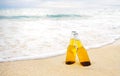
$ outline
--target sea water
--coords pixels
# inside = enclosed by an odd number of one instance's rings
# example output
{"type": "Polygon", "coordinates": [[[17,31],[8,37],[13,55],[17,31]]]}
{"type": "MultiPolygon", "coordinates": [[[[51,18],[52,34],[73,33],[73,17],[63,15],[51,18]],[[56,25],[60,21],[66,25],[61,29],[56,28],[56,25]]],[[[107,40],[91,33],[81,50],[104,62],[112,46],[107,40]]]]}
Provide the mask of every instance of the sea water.
{"type": "Polygon", "coordinates": [[[72,8],[26,8],[22,8],[20,9],[0,9],[0,62],[7,61],[22,60],[31,59],[44,58],[52,56],[60,55],[61,54],[65,54],[67,46],[68,46],[71,35],[71,31],[77,31],[79,34],[79,38],[83,44],[85,48],[89,49],[92,48],[100,47],[107,44],[112,43],[116,40],[120,38],[120,9],[118,8],[94,8],[90,9],[72,8]]]}

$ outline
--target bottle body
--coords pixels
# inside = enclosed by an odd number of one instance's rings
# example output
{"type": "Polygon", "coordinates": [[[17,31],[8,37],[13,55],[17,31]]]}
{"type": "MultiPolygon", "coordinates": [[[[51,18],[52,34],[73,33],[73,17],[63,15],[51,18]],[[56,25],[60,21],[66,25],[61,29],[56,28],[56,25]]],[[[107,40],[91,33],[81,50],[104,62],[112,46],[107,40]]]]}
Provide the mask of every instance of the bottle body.
{"type": "Polygon", "coordinates": [[[77,53],[78,57],[81,65],[86,66],[87,66],[91,65],[90,60],[87,53],[87,50],[85,49],[80,41],[81,40],[76,40],[77,46],[78,44],[77,53]]]}
{"type": "Polygon", "coordinates": [[[74,44],[75,44],[75,39],[73,37],[70,41],[70,43],[67,49],[66,58],[66,64],[71,64],[75,63],[76,53],[76,48],[74,44]]]}

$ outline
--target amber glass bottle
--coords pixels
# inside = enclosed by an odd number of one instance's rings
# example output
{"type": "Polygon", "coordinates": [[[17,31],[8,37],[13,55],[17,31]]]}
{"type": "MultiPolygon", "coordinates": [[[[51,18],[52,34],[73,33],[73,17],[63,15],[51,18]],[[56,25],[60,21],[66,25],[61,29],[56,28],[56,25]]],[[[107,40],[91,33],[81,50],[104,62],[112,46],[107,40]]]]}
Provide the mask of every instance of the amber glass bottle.
{"type": "Polygon", "coordinates": [[[66,58],[66,62],[65,60],[66,64],[68,64],[69,65],[75,63],[76,53],[75,38],[74,37],[75,33],[76,32],[72,31],[72,39],[71,37],[70,42],[67,49],[66,58]]]}
{"type": "Polygon", "coordinates": [[[81,65],[86,66],[87,66],[91,65],[90,60],[87,53],[87,50],[85,49],[80,41],[81,40],[76,40],[77,48],[77,54],[81,65]]]}

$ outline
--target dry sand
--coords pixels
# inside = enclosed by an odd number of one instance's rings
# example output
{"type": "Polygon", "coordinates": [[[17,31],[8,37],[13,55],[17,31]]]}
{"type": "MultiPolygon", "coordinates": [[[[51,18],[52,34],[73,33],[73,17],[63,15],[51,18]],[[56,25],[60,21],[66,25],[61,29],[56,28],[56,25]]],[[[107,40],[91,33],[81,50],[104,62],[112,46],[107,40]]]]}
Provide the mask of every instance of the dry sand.
{"type": "Polygon", "coordinates": [[[22,61],[6,62],[0,63],[0,76],[120,76],[120,40],[119,40],[114,43],[113,44],[102,47],[101,48],[93,49],[88,50],[88,53],[92,63],[92,65],[88,67],[84,67],[80,65],[78,59],[77,59],[75,64],[71,65],[66,65],[64,61],[65,61],[65,55],[43,59],[29,60],[22,61]]]}

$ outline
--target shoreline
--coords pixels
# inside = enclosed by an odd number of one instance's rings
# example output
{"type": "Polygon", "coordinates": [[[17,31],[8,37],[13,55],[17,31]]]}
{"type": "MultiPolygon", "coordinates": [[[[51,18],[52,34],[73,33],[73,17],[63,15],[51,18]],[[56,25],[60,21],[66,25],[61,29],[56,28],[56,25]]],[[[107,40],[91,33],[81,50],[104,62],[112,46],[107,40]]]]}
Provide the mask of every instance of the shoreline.
{"type": "MultiPolygon", "coordinates": [[[[64,55],[65,55],[66,51],[64,54],[63,51],[59,54],[55,55],[54,53],[48,54],[49,56],[46,57],[47,53],[46,55],[35,56],[21,57],[13,58],[6,60],[0,61],[0,63],[9,62],[22,61],[31,60],[42,59],[46,59],[59,56],[64,55]]],[[[118,38],[106,44],[104,44],[100,46],[92,48],[92,47],[87,49],[86,47],[87,50],[97,49],[107,46],[111,45],[117,42],[118,41],[120,41],[120,38],[118,38]]]]}
{"type": "Polygon", "coordinates": [[[111,44],[99,48],[89,49],[88,50],[88,54],[90,58],[91,62],[91,66],[87,67],[84,67],[79,64],[79,61],[77,57],[76,62],[76,63],[72,65],[66,65],[65,63],[65,59],[66,55],[65,54],[63,55],[51,57],[43,59],[24,60],[18,61],[8,62],[4,62],[0,63],[0,76],[81,76],[95,76],[93,75],[102,76],[119,76],[120,70],[119,66],[120,60],[120,54],[119,56],[120,50],[120,39],[111,44]]]}

